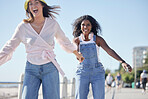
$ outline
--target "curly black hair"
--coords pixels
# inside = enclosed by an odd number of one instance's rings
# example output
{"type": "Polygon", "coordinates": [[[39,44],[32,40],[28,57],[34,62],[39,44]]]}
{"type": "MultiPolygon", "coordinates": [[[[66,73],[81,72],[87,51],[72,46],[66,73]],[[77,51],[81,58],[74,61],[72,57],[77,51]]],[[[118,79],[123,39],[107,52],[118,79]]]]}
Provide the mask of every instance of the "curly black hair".
{"type": "Polygon", "coordinates": [[[81,32],[82,33],[81,29],[81,25],[82,21],[87,20],[89,20],[92,26],[91,32],[93,32],[95,36],[96,35],[101,34],[101,30],[102,32],[101,27],[99,24],[92,16],[88,15],[83,15],[85,16],[82,16],[76,19],[74,23],[72,24],[73,26],[73,36],[76,37],[80,36],[81,32]]]}

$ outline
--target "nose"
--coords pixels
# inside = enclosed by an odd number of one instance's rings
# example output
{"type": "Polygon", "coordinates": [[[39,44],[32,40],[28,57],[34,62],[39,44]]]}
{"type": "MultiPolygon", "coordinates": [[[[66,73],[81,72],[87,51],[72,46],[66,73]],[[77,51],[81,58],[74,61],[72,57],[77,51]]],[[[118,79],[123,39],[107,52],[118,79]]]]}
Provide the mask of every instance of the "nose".
{"type": "Polygon", "coordinates": [[[33,2],[32,7],[34,7],[38,4],[34,3],[33,2]]]}
{"type": "Polygon", "coordinates": [[[86,24],[84,27],[85,28],[87,28],[86,24]]]}

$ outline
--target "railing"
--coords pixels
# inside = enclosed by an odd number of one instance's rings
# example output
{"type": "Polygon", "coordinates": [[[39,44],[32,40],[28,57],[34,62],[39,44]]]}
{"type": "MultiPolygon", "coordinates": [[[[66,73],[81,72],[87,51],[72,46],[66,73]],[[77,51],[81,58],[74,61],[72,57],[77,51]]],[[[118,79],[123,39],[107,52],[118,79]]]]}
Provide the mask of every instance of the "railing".
{"type": "MultiPolygon", "coordinates": [[[[73,80],[68,81],[67,77],[64,77],[60,83],[60,94],[61,98],[59,99],[75,99],[75,78],[71,79],[73,80]]],[[[0,82],[0,84],[19,84],[18,89],[18,99],[21,99],[22,94],[23,82],[24,74],[22,74],[21,73],[19,82],[0,82]]],[[[40,88],[39,92],[42,92],[41,89],[42,88],[40,88]]]]}

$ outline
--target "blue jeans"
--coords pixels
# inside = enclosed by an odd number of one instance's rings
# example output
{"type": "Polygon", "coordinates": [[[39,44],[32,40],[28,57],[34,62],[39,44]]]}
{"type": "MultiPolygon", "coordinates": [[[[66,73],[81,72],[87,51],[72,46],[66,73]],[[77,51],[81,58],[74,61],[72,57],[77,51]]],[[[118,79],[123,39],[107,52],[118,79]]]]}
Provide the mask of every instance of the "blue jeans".
{"type": "Polygon", "coordinates": [[[92,87],[93,95],[94,99],[105,99],[105,72],[103,66],[98,66],[100,67],[95,66],[97,67],[89,68],[85,68],[81,67],[83,68],[79,67],[76,73],[76,77],[77,75],[76,80],[76,99],[87,99],[87,98],[89,91],[89,86],[91,83],[92,87]]]}
{"type": "Polygon", "coordinates": [[[27,61],[25,71],[24,81],[23,84],[22,99],[38,99],[38,93],[41,83],[42,83],[43,98],[46,99],[60,99],[59,90],[59,75],[58,71],[52,62],[50,62],[46,64],[40,65],[36,65],[32,64],[27,61]]]}

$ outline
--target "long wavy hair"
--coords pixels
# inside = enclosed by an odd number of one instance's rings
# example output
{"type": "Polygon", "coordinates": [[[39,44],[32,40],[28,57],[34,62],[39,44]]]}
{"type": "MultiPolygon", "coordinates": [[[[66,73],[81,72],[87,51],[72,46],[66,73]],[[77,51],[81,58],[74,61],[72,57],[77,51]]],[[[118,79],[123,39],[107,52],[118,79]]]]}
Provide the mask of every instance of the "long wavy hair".
{"type": "Polygon", "coordinates": [[[81,32],[82,33],[81,29],[81,25],[82,21],[87,20],[89,20],[92,26],[91,32],[92,32],[95,34],[93,35],[97,35],[101,34],[101,30],[102,32],[101,27],[99,24],[92,16],[88,15],[83,15],[85,16],[82,16],[76,19],[72,25],[73,27],[73,36],[76,37],[80,36],[81,32]]]}
{"type": "MultiPolygon", "coordinates": [[[[56,10],[60,8],[60,6],[49,6],[45,3],[39,0],[40,4],[41,3],[43,7],[43,16],[45,17],[49,17],[54,18],[56,17],[52,14],[55,14],[60,15],[55,11],[59,11],[60,10],[56,10]]],[[[30,12],[29,7],[29,2],[27,5],[26,16],[29,18],[27,19],[22,20],[27,23],[32,23],[34,20],[33,14],[30,12]]]]}

